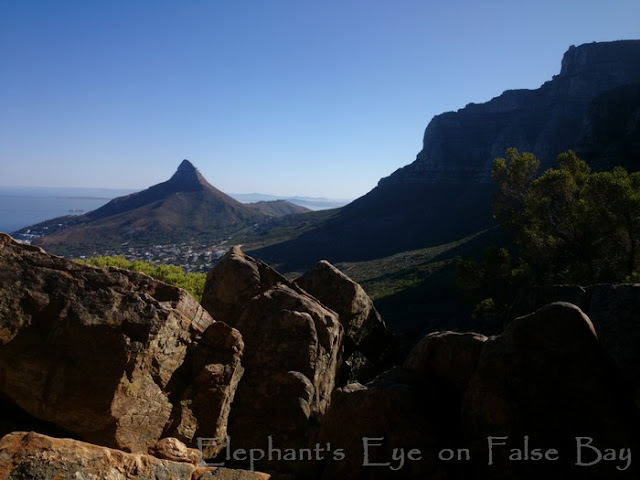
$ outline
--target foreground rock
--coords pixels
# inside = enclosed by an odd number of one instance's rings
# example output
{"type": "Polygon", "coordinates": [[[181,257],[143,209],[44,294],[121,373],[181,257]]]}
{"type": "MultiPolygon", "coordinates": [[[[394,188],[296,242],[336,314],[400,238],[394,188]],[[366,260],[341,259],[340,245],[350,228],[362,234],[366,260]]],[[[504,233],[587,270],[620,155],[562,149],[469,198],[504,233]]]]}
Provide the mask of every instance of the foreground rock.
{"type": "Polygon", "coordinates": [[[203,293],[202,306],[217,320],[233,325],[238,319],[248,302],[253,298],[279,283],[295,288],[290,282],[267,264],[244,254],[237,245],[230,249],[216,266],[208,273],[203,293]]]}
{"type": "Polygon", "coordinates": [[[352,384],[337,390],[323,423],[319,440],[321,445],[331,445],[334,451],[326,457],[321,478],[325,480],[335,479],[421,479],[428,478],[447,479],[445,465],[439,464],[437,454],[456,433],[454,405],[451,401],[451,393],[433,382],[427,390],[411,372],[400,367],[395,367],[364,386],[358,383],[352,384]],[[400,461],[397,452],[404,448],[406,452],[419,451],[419,459],[400,461]],[[335,454],[340,449],[344,455],[335,454]],[[396,457],[393,461],[394,449],[396,457]]]}
{"type": "Polygon", "coordinates": [[[337,448],[344,448],[345,458],[338,460],[331,458],[325,464],[322,478],[328,480],[333,478],[350,479],[381,479],[466,478],[465,463],[452,467],[437,458],[442,449],[456,444],[462,435],[459,426],[460,405],[470,379],[474,372],[486,337],[475,334],[460,334],[452,332],[438,332],[425,337],[412,351],[402,367],[395,367],[365,385],[356,383],[337,390],[322,427],[320,439],[323,443],[329,442],[337,448]],[[398,457],[399,449],[405,449],[405,454],[414,449],[413,460],[398,457]],[[371,466],[389,462],[388,467],[371,466]],[[367,446],[364,439],[369,439],[367,446]]]}
{"type": "Polygon", "coordinates": [[[145,452],[162,437],[171,436],[193,445],[197,436],[215,438],[209,453],[216,453],[222,447],[230,405],[242,371],[240,364],[243,346],[239,332],[224,324],[216,321],[186,292],[139,273],[116,269],[105,270],[82,265],[47,254],[39,248],[18,244],[6,235],[0,235],[0,393],[35,418],[52,423],[90,442],[134,452],[145,452]]]}
{"type": "Polygon", "coordinates": [[[200,464],[202,459],[201,453],[198,449],[187,448],[185,444],[181,442],[177,439],[172,437],[167,437],[158,441],[154,446],[150,447],[148,453],[156,458],[179,462],[183,462],[190,463],[196,466],[200,464]]]}
{"type": "Polygon", "coordinates": [[[516,315],[522,315],[555,301],[568,301],[580,307],[590,317],[602,345],[621,370],[625,380],[634,384],[638,390],[640,399],[640,314],[640,284],[599,284],[585,287],[573,285],[563,285],[539,287],[530,291],[518,301],[513,308],[516,315]]]}
{"type": "Polygon", "coordinates": [[[199,467],[191,463],[159,459],[150,455],[128,453],[69,439],[58,439],[35,433],[15,432],[0,439],[0,479],[21,479],[38,480],[69,479],[150,480],[164,479],[181,480],[268,480],[269,476],[263,473],[215,468],[199,467]]]}
{"type": "MultiPolygon", "coordinates": [[[[325,305],[338,313],[340,321],[345,330],[345,348],[358,350],[369,360],[377,365],[390,367],[394,359],[393,344],[393,336],[386,327],[380,315],[374,306],[373,302],[360,285],[356,283],[328,262],[323,260],[319,262],[302,276],[296,280],[296,284],[319,300],[325,305]]],[[[345,351],[345,357],[349,357],[350,351],[345,351]]]]}
{"type": "Polygon", "coordinates": [[[405,361],[404,368],[414,373],[421,379],[426,382],[433,378],[443,381],[455,389],[460,399],[464,396],[468,384],[475,370],[487,338],[483,335],[474,333],[459,333],[446,331],[432,333],[423,338],[412,350],[405,361]]]}
{"type": "MultiPolygon", "coordinates": [[[[277,285],[250,301],[235,325],[244,334],[248,354],[244,357],[245,377],[239,386],[229,421],[229,431],[232,443],[237,448],[254,448],[267,450],[269,435],[276,447],[282,449],[290,448],[299,449],[314,443],[318,425],[328,406],[335,383],[343,332],[336,315],[309,297],[294,291],[285,285],[277,285]]],[[[259,469],[268,471],[277,467],[279,471],[307,471],[314,468],[309,462],[275,462],[269,463],[265,461],[257,464],[259,469]]]]}
{"type": "MultiPolygon", "coordinates": [[[[329,404],[342,353],[343,329],[336,314],[266,265],[243,254],[239,249],[235,248],[208,275],[204,304],[215,318],[223,318],[242,333],[246,348],[243,360],[245,374],[239,386],[229,420],[229,432],[233,449],[267,449],[270,435],[273,447],[281,449],[301,449],[313,444],[317,435],[317,427],[329,404]]],[[[270,462],[264,460],[255,464],[259,469],[268,471],[275,468],[280,472],[295,472],[300,475],[310,475],[315,466],[313,462],[278,461],[270,462]]],[[[230,463],[246,467],[246,463],[230,463]]]]}
{"type": "Polygon", "coordinates": [[[633,403],[632,390],[601,344],[588,317],[577,306],[566,303],[554,303],[526,316],[515,319],[501,335],[489,338],[476,334],[441,332],[431,334],[417,344],[403,365],[387,372],[366,385],[353,384],[337,391],[322,426],[321,441],[345,450],[345,458],[338,460],[330,458],[324,464],[323,478],[360,479],[482,478],[487,479],[580,479],[638,478],[638,465],[630,456],[640,448],[638,432],[640,425],[639,410],[633,403]],[[366,466],[364,438],[377,439],[369,449],[369,464],[390,464],[366,466]],[[554,460],[534,458],[533,449],[539,454],[555,449],[554,460]],[[595,448],[578,447],[579,441],[585,444],[591,441],[601,456],[599,462],[595,448]],[[496,441],[490,458],[488,443],[490,436],[496,441]],[[407,457],[412,448],[419,450],[412,462],[407,457]],[[399,460],[404,448],[404,463],[399,460]]]}
{"type": "MultiPolygon", "coordinates": [[[[634,432],[638,426],[638,412],[633,408],[629,386],[619,382],[619,372],[602,347],[589,318],[575,305],[559,302],[548,305],[529,315],[513,320],[503,334],[486,342],[464,399],[461,419],[468,440],[473,447],[486,449],[488,436],[509,436],[507,447],[496,447],[493,468],[488,468],[486,460],[478,463],[481,470],[495,478],[538,478],[552,474],[552,478],[613,478],[614,474],[634,479],[632,472],[637,467],[624,462],[596,462],[588,468],[577,466],[577,438],[591,437],[596,444],[608,448],[636,450],[639,441],[634,432]],[[553,448],[560,452],[558,460],[532,463],[514,461],[508,458],[509,448],[522,448],[524,436],[528,436],[532,445],[545,449],[553,448]]],[[[584,463],[593,461],[594,450],[584,448],[583,453],[584,463]]]]}

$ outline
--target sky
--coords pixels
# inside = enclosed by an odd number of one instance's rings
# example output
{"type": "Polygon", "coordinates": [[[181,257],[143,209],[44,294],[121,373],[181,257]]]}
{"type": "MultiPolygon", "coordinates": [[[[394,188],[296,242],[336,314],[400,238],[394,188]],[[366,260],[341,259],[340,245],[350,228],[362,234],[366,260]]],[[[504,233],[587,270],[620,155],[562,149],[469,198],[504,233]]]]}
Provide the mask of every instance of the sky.
{"type": "Polygon", "coordinates": [[[353,199],[370,191],[382,177],[413,161],[422,147],[423,132],[432,116],[490,100],[507,89],[536,88],[559,72],[562,56],[569,46],[598,41],[640,38],[640,3],[636,0],[502,0],[180,0],[0,0],[0,185],[71,187],[144,188],[169,178],[183,159],[189,159],[213,185],[228,193],[259,193],[353,199]]]}

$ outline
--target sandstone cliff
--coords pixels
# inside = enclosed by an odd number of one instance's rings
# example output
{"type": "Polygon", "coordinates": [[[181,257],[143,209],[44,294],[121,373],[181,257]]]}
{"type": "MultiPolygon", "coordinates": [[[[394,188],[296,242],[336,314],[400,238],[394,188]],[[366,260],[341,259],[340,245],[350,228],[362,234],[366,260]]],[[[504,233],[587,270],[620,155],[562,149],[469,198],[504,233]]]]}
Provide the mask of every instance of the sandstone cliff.
{"type": "MultiPolygon", "coordinates": [[[[470,104],[456,112],[444,113],[433,118],[426,129],[423,140],[423,148],[413,163],[398,170],[380,182],[381,186],[396,183],[414,183],[427,184],[470,182],[489,182],[492,160],[505,154],[506,149],[513,147],[536,154],[541,161],[541,168],[550,168],[558,154],[569,149],[577,149],[579,154],[590,157],[587,124],[599,120],[593,108],[594,102],[607,105],[617,113],[622,105],[606,101],[602,94],[614,90],[626,98],[626,108],[640,106],[637,89],[626,92],[619,88],[640,83],[640,40],[586,44],[571,48],[564,54],[560,73],[536,90],[510,90],[484,104],[470,104]]],[[[625,135],[624,131],[610,131],[611,139],[625,135]]],[[[640,146],[636,146],[636,153],[640,153],[640,146]]]]}

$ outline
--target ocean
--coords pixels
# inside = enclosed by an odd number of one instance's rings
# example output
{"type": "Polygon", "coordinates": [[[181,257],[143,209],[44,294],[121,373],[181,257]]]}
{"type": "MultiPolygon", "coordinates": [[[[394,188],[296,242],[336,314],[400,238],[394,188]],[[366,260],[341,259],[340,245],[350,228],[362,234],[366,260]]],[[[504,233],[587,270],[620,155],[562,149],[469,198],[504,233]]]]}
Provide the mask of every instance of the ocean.
{"type": "Polygon", "coordinates": [[[30,225],[61,216],[70,215],[77,215],[97,209],[112,199],[133,192],[133,190],[89,188],[57,188],[0,186],[0,232],[11,233],[30,225]]]}

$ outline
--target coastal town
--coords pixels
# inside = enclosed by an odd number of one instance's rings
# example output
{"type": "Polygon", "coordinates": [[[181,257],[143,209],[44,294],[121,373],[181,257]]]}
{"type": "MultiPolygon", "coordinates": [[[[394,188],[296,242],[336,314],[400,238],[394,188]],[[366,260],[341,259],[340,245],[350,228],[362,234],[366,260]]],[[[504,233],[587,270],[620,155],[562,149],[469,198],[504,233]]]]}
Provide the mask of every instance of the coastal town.
{"type": "Polygon", "coordinates": [[[226,252],[231,247],[223,242],[215,245],[182,243],[178,244],[154,245],[146,247],[136,247],[124,245],[117,249],[110,249],[89,255],[81,255],[76,258],[83,260],[100,255],[109,256],[121,255],[131,261],[145,261],[155,266],[162,265],[175,265],[187,272],[192,273],[207,272],[226,252]]]}
{"type": "MultiPolygon", "coordinates": [[[[228,239],[215,243],[183,243],[159,244],[141,247],[130,245],[126,242],[117,247],[103,249],[80,255],[67,254],[63,257],[85,260],[98,256],[113,256],[120,255],[131,261],[144,261],[156,266],[163,264],[168,265],[175,265],[190,273],[207,272],[225,253],[230,247],[228,239]]],[[[32,244],[34,240],[46,234],[48,227],[44,226],[40,229],[36,228],[27,229],[14,236],[17,240],[25,244],[32,244]]]]}

